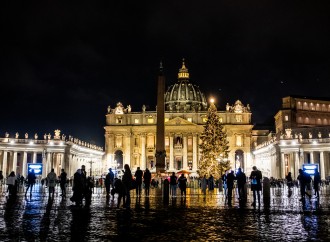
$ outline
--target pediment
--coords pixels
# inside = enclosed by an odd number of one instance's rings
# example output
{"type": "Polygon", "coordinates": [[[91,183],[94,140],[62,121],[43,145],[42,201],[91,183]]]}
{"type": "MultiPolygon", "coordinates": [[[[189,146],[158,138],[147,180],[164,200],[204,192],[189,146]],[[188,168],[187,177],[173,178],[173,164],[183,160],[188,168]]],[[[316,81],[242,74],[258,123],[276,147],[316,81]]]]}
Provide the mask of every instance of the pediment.
{"type": "Polygon", "coordinates": [[[188,120],[178,117],[177,117],[175,118],[174,118],[166,122],[165,125],[172,125],[176,126],[185,125],[197,125],[193,123],[188,121],[188,120]]]}

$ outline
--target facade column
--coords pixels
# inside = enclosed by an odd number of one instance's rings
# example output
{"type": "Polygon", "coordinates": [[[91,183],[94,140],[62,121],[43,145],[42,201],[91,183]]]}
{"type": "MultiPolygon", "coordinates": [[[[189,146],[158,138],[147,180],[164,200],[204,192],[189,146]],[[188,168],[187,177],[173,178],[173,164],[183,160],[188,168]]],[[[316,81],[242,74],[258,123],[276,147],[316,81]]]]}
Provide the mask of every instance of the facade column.
{"type": "Polygon", "coordinates": [[[35,152],[33,152],[33,158],[32,163],[36,163],[37,159],[37,153],[35,152]]]}
{"type": "Polygon", "coordinates": [[[193,171],[195,171],[196,173],[197,169],[197,159],[198,151],[197,136],[195,133],[193,136],[193,169],[192,167],[193,171]]]}
{"type": "Polygon", "coordinates": [[[42,177],[46,177],[47,173],[46,174],[47,163],[46,154],[46,150],[44,150],[42,154],[42,162],[43,168],[42,173],[42,177]]]}
{"type": "Polygon", "coordinates": [[[297,152],[293,153],[295,154],[295,163],[294,168],[295,166],[294,173],[294,178],[292,179],[296,179],[298,177],[299,173],[299,166],[300,168],[299,159],[299,153],[297,152]]]}
{"type": "Polygon", "coordinates": [[[185,134],[183,137],[183,167],[181,168],[186,169],[188,170],[188,166],[187,153],[188,146],[187,143],[187,137],[185,134]]]}
{"type": "Polygon", "coordinates": [[[3,151],[3,161],[2,165],[4,166],[2,166],[3,176],[6,177],[10,174],[7,174],[7,151],[3,151]]]}
{"type": "Polygon", "coordinates": [[[26,178],[27,176],[27,152],[24,151],[23,154],[23,159],[22,170],[22,174],[20,174],[26,178]]]}
{"type": "Polygon", "coordinates": [[[61,167],[59,168],[61,168],[58,174],[60,174],[61,170],[61,169],[65,169],[65,153],[61,153],[61,167]]]}
{"type": "Polygon", "coordinates": [[[13,154],[13,166],[12,164],[13,168],[12,166],[12,171],[14,171],[17,176],[17,151],[14,151],[13,154]]]}
{"type": "Polygon", "coordinates": [[[314,164],[314,153],[312,150],[310,153],[310,163],[313,164],[314,164]]]}
{"type": "Polygon", "coordinates": [[[170,155],[169,153],[170,159],[170,163],[169,170],[173,171],[174,169],[174,156],[173,149],[174,145],[173,138],[174,140],[173,134],[170,133],[169,139],[170,143],[169,141],[170,147],[170,155]]]}
{"type": "Polygon", "coordinates": [[[145,134],[141,134],[141,162],[140,166],[141,164],[141,169],[144,170],[145,170],[147,166],[146,165],[146,136],[145,134]]]}
{"type": "Polygon", "coordinates": [[[125,150],[123,157],[124,163],[123,165],[127,164],[131,167],[132,166],[131,161],[131,136],[132,135],[128,134],[123,138],[126,139],[126,142],[124,142],[125,146],[126,146],[124,150],[125,150]]]}
{"type": "Polygon", "coordinates": [[[325,173],[324,158],[324,151],[321,151],[320,154],[320,173],[321,179],[325,179],[325,173]]]}
{"type": "Polygon", "coordinates": [[[52,155],[51,152],[47,152],[46,163],[45,172],[45,176],[50,172],[51,166],[51,159],[52,155]]]}
{"type": "Polygon", "coordinates": [[[281,165],[280,170],[281,168],[280,173],[281,177],[280,178],[284,179],[285,177],[285,154],[283,153],[281,153],[281,165]]]}

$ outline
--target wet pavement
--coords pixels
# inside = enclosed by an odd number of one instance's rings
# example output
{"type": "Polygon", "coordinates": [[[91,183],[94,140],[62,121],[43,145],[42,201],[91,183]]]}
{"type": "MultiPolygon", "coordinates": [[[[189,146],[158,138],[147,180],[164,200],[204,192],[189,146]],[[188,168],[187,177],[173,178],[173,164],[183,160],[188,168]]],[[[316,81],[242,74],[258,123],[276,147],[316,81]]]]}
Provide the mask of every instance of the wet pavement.
{"type": "Polygon", "coordinates": [[[330,186],[323,187],[319,201],[313,198],[310,202],[307,198],[304,207],[299,200],[299,189],[295,188],[290,196],[286,188],[272,188],[270,208],[265,207],[262,202],[260,207],[254,208],[250,205],[252,201],[252,193],[248,194],[248,201],[246,206],[241,208],[236,197],[232,209],[225,205],[224,195],[216,190],[202,195],[200,189],[188,189],[186,198],[176,197],[164,202],[161,188],[151,189],[150,197],[134,197],[136,191],[132,191],[131,209],[117,208],[117,200],[107,199],[102,188],[95,188],[90,208],[76,208],[69,199],[71,195],[71,187],[68,188],[67,198],[61,198],[58,187],[53,200],[49,199],[45,188],[36,185],[31,196],[25,197],[22,189],[15,201],[9,200],[5,195],[5,187],[0,188],[0,241],[126,241],[134,239],[136,241],[299,241],[330,241],[330,186]]]}

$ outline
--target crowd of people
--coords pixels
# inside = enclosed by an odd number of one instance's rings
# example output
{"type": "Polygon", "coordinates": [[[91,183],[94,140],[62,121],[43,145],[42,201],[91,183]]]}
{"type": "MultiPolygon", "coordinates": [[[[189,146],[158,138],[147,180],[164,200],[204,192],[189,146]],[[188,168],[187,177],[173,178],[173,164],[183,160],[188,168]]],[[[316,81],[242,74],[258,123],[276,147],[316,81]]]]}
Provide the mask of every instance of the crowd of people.
{"type": "MultiPolygon", "coordinates": [[[[247,184],[253,192],[253,199],[252,206],[260,205],[260,193],[262,190],[262,183],[263,179],[261,171],[254,165],[252,171],[248,178],[239,167],[235,175],[234,170],[227,170],[219,179],[215,180],[212,174],[207,178],[205,175],[199,179],[199,184],[202,194],[206,195],[206,190],[212,191],[217,187],[225,196],[226,205],[232,207],[233,189],[237,189],[239,203],[245,203],[247,199],[247,184]]],[[[123,201],[123,207],[129,208],[131,202],[130,191],[135,190],[137,199],[142,196],[142,188],[144,188],[146,198],[150,195],[150,186],[157,187],[159,181],[153,178],[147,167],[143,172],[139,166],[133,175],[128,164],[125,164],[124,167],[122,179],[117,178],[111,168],[105,178],[104,183],[106,190],[106,195],[108,200],[111,195],[113,200],[117,193],[117,207],[120,207],[121,201],[123,201]]],[[[323,183],[320,178],[319,172],[316,169],[314,175],[314,181],[309,174],[300,169],[298,179],[293,179],[290,171],[284,179],[278,179],[270,178],[270,186],[277,187],[284,187],[286,184],[290,192],[294,186],[300,187],[301,201],[305,202],[305,197],[312,198],[312,190],[314,190],[314,196],[319,199],[319,188],[323,183]]],[[[77,206],[81,206],[84,199],[86,207],[90,205],[94,185],[94,179],[87,175],[84,164],[75,173],[73,177],[72,188],[73,194],[70,200],[77,206]]],[[[13,170],[6,179],[7,191],[10,197],[15,197],[17,194],[18,186],[25,183],[25,197],[30,190],[30,196],[32,196],[32,190],[37,178],[32,168],[28,173],[27,179],[18,175],[17,177],[13,170]]],[[[59,183],[61,190],[60,196],[66,197],[66,188],[69,180],[65,171],[61,168],[61,173],[58,177],[52,168],[45,179],[40,180],[43,186],[44,182],[48,188],[49,198],[54,198],[55,186],[59,183]]],[[[187,179],[183,173],[178,176],[174,171],[168,179],[169,183],[169,195],[173,198],[177,197],[177,187],[180,189],[181,197],[186,197],[187,179]]],[[[0,170],[0,183],[3,183],[4,178],[0,170]]]]}

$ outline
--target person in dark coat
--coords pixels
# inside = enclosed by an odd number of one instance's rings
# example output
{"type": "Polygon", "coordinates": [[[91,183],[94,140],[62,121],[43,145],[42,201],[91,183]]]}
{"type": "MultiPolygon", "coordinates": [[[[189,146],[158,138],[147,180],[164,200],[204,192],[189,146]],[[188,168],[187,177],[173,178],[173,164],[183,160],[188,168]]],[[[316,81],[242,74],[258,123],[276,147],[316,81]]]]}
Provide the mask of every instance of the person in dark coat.
{"type": "Polygon", "coordinates": [[[143,176],[143,180],[145,188],[145,195],[148,196],[149,196],[150,187],[151,179],[151,174],[148,168],[146,168],[146,169],[143,176]]]}
{"type": "Polygon", "coordinates": [[[172,175],[170,177],[170,194],[172,197],[176,197],[177,180],[177,178],[175,175],[175,172],[172,172],[172,175]]]}
{"type": "Polygon", "coordinates": [[[61,173],[59,178],[60,180],[60,184],[61,192],[62,192],[61,196],[64,197],[66,196],[66,189],[67,177],[67,173],[63,170],[65,169],[61,169],[61,173]]]}
{"type": "Polygon", "coordinates": [[[253,201],[252,206],[256,206],[256,195],[258,198],[258,203],[260,207],[260,192],[262,189],[261,181],[262,179],[262,175],[261,171],[258,170],[256,166],[253,166],[253,170],[250,175],[251,185],[251,189],[253,192],[253,201]]]}
{"type": "Polygon", "coordinates": [[[234,180],[236,179],[234,173],[234,171],[232,171],[228,173],[227,178],[228,199],[228,206],[231,207],[232,205],[232,191],[234,187],[234,180]]]}
{"type": "Polygon", "coordinates": [[[118,194],[117,203],[117,208],[121,207],[120,206],[121,200],[124,194],[124,187],[121,179],[115,178],[114,183],[114,187],[111,191],[111,196],[112,194],[113,198],[116,192],[118,194]]]}
{"type": "Polygon", "coordinates": [[[321,181],[321,179],[320,174],[317,169],[315,169],[314,178],[314,185],[313,183],[314,189],[314,194],[318,199],[319,197],[319,185],[321,181]]]}
{"type": "Polygon", "coordinates": [[[214,189],[214,178],[212,174],[211,174],[208,180],[208,187],[209,191],[213,191],[214,189]]]}
{"type": "Polygon", "coordinates": [[[244,172],[242,172],[241,168],[238,168],[238,172],[236,174],[237,185],[238,189],[239,199],[241,200],[245,200],[246,195],[245,192],[244,187],[246,183],[246,176],[244,172]]]}
{"type": "Polygon", "coordinates": [[[292,177],[291,172],[288,172],[288,175],[286,177],[287,184],[289,191],[290,189],[293,185],[293,181],[292,177]]]}
{"type": "Polygon", "coordinates": [[[181,196],[186,196],[186,189],[187,183],[187,179],[184,175],[183,173],[182,173],[178,180],[179,187],[181,191],[181,196]]]}
{"type": "Polygon", "coordinates": [[[105,180],[105,184],[107,196],[109,196],[110,192],[110,187],[114,188],[112,187],[114,187],[113,181],[114,183],[114,173],[113,173],[111,168],[109,168],[109,171],[107,175],[106,176],[105,180]]]}
{"type": "Polygon", "coordinates": [[[132,185],[132,181],[133,179],[132,174],[130,168],[128,164],[125,164],[124,167],[124,174],[122,178],[123,187],[124,187],[123,205],[126,208],[130,208],[130,202],[131,204],[130,196],[130,192],[132,185]]]}
{"type": "Polygon", "coordinates": [[[302,201],[304,204],[305,199],[305,195],[306,195],[310,198],[311,198],[311,194],[308,194],[306,191],[306,186],[309,191],[309,188],[311,179],[310,175],[306,173],[301,169],[299,169],[299,174],[297,178],[299,182],[300,188],[301,199],[299,200],[302,201]]]}
{"type": "Polygon", "coordinates": [[[26,190],[25,195],[26,196],[29,189],[30,187],[30,197],[32,194],[32,189],[34,185],[36,182],[36,176],[34,170],[35,169],[31,169],[31,170],[28,174],[27,180],[28,178],[27,185],[28,185],[26,190]]]}
{"type": "Polygon", "coordinates": [[[137,197],[141,196],[142,181],[143,175],[143,171],[139,168],[141,167],[137,167],[137,169],[134,176],[135,176],[136,180],[136,195],[137,197]]]}
{"type": "Polygon", "coordinates": [[[73,195],[70,199],[71,201],[76,203],[76,206],[80,206],[82,204],[82,200],[83,196],[84,188],[83,182],[81,169],[77,169],[76,173],[74,175],[72,190],[73,190],[73,195]]]}

